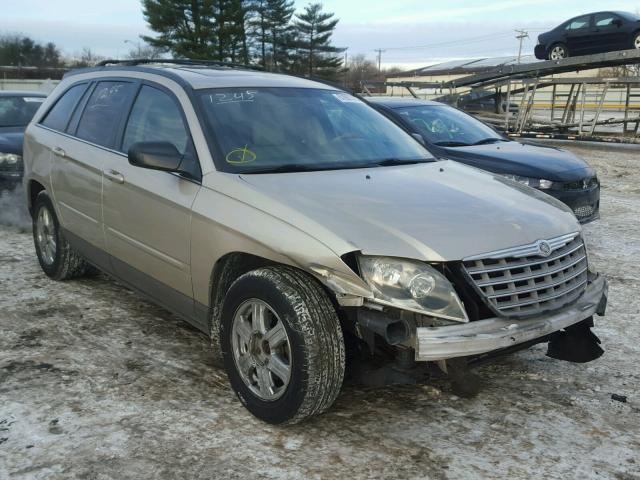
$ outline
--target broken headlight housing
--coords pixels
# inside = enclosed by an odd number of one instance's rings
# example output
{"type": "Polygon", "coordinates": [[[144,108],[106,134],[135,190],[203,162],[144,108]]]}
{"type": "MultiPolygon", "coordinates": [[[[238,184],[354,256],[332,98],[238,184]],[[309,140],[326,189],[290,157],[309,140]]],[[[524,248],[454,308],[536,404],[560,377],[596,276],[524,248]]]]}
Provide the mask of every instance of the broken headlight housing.
{"type": "Polygon", "coordinates": [[[390,257],[366,256],[360,256],[358,260],[362,277],[371,288],[374,294],[374,302],[435,317],[443,318],[459,322],[469,322],[463,305],[449,280],[434,268],[425,263],[413,260],[390,257]]]}

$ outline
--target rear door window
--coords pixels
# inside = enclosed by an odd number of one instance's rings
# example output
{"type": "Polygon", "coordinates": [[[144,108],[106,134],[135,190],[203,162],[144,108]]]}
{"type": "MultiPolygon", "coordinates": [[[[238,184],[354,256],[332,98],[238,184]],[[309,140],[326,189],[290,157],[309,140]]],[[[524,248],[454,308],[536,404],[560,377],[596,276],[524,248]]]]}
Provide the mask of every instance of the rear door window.
{"type": "Polygon", "coordinates": [[[55,130],[63,132],[66,128],[70,118],[78,102],[84,93],[88,84],[84,83],[73,86],[66,91],[57,101],[42,121],[42,125],[55,130]]]}
{"type": "Polygon", "coordinates": [[[621,21],[621,18],[614,14],[610,13],[601,13],[595,15],[594,21],[596,27],[600,28],[607,27],[613,27],[615,19],[621,21]]]}
{"type": "Polygon", "coordinates": [[[86,104],[78,125],[76,136],[81,139],[106,147],[112,147],[115,141],[116,135],[120,127],[123,115],[127,108],[134,90],[134,83],[118,81],[104,81],[97,84],[86,104]]]}

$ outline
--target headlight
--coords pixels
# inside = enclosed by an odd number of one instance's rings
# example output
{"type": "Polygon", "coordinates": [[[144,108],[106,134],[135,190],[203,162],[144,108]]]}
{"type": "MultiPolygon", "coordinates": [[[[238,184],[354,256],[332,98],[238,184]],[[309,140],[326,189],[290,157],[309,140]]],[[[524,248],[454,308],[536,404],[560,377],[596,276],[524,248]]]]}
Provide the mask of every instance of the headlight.
{"type": "Polygon", "coordinates": [[[362,276],[366,283],[371,287],[374,294],[374,300],[379,303],[436,317],[448,319],[460,322],[468,322],[468,318],[461,302],[451,284],[440,272],[425,263],[391,257],[359,256],[359,264],[362,276]]]}
{"type": "Polygon", "coordinates": [[[9,153],[0,153],[0,163],[6,163],[10,165],[13,165],[19,162],[22,158],[20,155],[9,153]]]}
{"type": "Polygon", "coordinates": [[[507,178],[530,187],[544,190],[552,188],[554,182],[549,180],[543,179],[533,178],[515,175],[509,174],[502,174],[503,177],[507,178]]]}

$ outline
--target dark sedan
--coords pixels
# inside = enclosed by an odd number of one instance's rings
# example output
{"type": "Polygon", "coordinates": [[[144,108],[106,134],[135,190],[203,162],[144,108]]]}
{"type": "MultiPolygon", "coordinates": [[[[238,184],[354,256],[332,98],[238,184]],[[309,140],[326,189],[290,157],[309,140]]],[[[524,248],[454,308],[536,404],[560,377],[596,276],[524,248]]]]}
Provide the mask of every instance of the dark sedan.
{"type": "Polygon", "coordinates": [[[600,186],[595,171],[582,159],[567,151],[554,147],[524,144],[510,140],[475,118],[455,108],[437,102],[405,98],[383,97],[369,97],[367,101],[410,133],[423,139],[427,148],[437,157],[450,159],[499,174],[542,191],[562,201],[571,208],[578,219],[583,223],[597,219],[599,215],[600,186]]]}
{"type": "Polygon", "coordinates": [[[22,176],[22,159],[23,137],[26,127],[39,107],[46,98],[46,94],[39,92],[0,91],[0,178],[18,178],[22,176]]]}
{"type": "Polygon", "coordinates": [[[538,44],[535,48],[535,56],[539,59],[557,60],[571,56],[575,56],[631,49],[640,49],[640,16],[626,12],[597,12],[576,17],[567,21],[550,31],[539,35],[538,44]]]}

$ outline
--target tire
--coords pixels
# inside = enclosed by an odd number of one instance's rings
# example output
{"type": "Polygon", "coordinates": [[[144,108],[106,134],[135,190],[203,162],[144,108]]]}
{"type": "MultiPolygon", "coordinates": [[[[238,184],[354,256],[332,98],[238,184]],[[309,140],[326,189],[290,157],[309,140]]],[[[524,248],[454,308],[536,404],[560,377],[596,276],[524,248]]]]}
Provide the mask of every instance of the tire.
{"type": "Polygon", "coordinates": [[[55,280],[64,280],[95,274],[96,269],[88,264],[69,244],[62,232],[50,198],[45,192],[40,192],[36,198],[33,208],[33,235],[35,248],[39,263],[46,275],[55,280]]]}
{"type": "Polygon", "coordinates": [[[552,45],[549,49],[548,54],[548,60],[560,60],[569,57],[569,53],[568,49],[566,45],[562,43],[557,43],[552,45]]]}
{"type": "Polygon", "coordinates": [[[272,424],[293,424],[325,411],[332,405],[339,393],[343,382],[345,365],[345,347],[340,323],[333,305],[321,286],[315,279],[304,273],[289,267],[278,266],[261,268],[242,275],[232,284],[225,298],[220,325],[220,336],[224,364],[232,387],[243,404],[255,417],[272,424]],[[274,330],[283,328],[286,333],[287,340],[279,344],[268,339],[274,330]],[[276,375],[278,363],[288,366],[289,375],[285,381],[276,375]],[[255,328],[257,318],[263,318],[266,334],[262,336],[260,328],[255,328]],[[259,345],[267,342],[266,353],[259,345]],[[265,382],[270,385],[269,389],[261,389],[265,382]],[[254,314],[264,307],[262,315],[254,314]],[[242,315],[250,307],[251,314],[242,315]],[[275,362],[274,357],[280,358],[280,362],[275,362]]]}
{"type": "Polygon", "coordinates": [[[631,48],[636,49],[640,49],[640,32],[636,32],[633,36],[633,42],[632,40],[631,48]]]}

